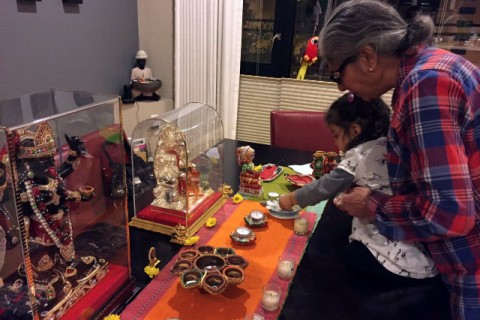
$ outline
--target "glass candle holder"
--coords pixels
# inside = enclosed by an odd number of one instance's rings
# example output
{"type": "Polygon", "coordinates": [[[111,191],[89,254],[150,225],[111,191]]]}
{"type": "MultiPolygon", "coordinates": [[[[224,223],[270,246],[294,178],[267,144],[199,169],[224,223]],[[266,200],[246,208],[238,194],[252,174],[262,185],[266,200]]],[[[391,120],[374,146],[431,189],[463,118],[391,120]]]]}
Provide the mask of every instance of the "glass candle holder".
{"type": "Polygon", "coordinates": [[[292,278],[295,272],[295,259],[291,256],[287,255],[283,255],[279,257],[277,267],[277,273],[280,278],[284,279],[288,279],[292,278]]]}
{"type": "Polygon", "coordinates": [[[277,202],[279,201],[279,197],[280,197],[279,193],[275,192],[268,192],[268,200],[272,202],[277,202]]]}
{"type": "Polygon", "coordinates": [[[299,217],[294,219],[294,233],[297,235],[306,235],[308,232],[308,221],[307,219],[302,217],[299,217]]]}
{"type": "Polygon", "coordinates": [[[280,304],[281,289],[278,285],[271,283],[269,284],[268,284],[263,287],[262,304],[262,308],[268,311],[273,311],[277,310],[280,304]]]}
{"type": "Polygon", "coordinates": [[[255,313],[251,313],[253,314],[248,314],[245,316],[245,320],[265,320],[265,319],[261,314],[255,313]]]}

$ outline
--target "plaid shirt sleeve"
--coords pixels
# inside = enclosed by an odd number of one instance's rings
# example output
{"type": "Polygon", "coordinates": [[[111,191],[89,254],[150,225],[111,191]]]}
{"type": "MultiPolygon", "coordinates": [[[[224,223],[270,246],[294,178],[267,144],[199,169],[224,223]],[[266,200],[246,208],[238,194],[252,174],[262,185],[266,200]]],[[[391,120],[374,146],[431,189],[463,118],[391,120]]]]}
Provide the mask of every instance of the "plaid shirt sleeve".
{"type": "Polygon", "coordinates": [[[376,223],[381,233],[394,240],[406,239],[410,240],[431,241],[453,236],[464,235],[475,225],[475,213],[474,188],[469,170],[469,162],[465,148],[465,139],[475,139],[468,131],[470,118],[474,116],[468,104],[468,99],[460,83],[444,71],[430,70],[411,72],[400,88],[394,107],[394,112],[389,133],[388,162],[391,185],[394,196],[389,196],[373,191],[367,204],[376,215],[376,223]]]}

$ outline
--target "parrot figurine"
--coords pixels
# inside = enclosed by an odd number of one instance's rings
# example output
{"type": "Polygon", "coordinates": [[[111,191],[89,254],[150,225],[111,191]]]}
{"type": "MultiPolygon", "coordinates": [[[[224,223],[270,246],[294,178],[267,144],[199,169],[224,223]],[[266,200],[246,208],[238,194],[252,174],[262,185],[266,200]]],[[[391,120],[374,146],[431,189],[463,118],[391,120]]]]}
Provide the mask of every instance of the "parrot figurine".
{"type": "Polygon", "coordinates": [[[299,71],[297,75],[297,79],[304,79],[308,67],[315,63],[318,59],[318,48],[317,44],[319,39],[318,36],[314,36],[309,39],[305,50],[303,55],[301,59],[301,65],[299,71]]]}

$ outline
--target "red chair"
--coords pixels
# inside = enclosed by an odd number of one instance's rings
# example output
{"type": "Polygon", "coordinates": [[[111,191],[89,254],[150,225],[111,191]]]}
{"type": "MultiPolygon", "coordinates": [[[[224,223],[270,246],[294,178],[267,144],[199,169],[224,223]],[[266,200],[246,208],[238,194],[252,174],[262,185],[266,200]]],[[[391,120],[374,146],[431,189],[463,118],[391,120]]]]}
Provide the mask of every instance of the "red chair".
{"type": "Polygon", "coordinates": [[[280,147],[313,152],[318,151],[333,151],[338,152],[338,148],[335,146],[333,137],[324,120],[325,112],[315,111],[307,111],[273,110],[270,115],[270,140],[272,146],[280,147]]]}

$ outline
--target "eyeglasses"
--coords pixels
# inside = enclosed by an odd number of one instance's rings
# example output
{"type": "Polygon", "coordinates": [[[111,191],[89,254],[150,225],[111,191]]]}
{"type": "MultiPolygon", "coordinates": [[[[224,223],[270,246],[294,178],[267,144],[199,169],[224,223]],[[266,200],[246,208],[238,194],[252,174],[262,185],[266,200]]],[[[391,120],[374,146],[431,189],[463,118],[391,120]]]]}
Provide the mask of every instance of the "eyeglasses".
{"type": "Polygon", "coordinates": [[[348,64],[354,62],[356,59],[357,55],[353,55],[345,59],[342,63],[338,68],[338,69],[330,74],[330,80],[334,81],[335,82],[339,85],[343,84],[342,83],[342,73],[348,64]]]}

